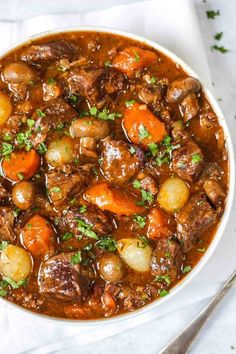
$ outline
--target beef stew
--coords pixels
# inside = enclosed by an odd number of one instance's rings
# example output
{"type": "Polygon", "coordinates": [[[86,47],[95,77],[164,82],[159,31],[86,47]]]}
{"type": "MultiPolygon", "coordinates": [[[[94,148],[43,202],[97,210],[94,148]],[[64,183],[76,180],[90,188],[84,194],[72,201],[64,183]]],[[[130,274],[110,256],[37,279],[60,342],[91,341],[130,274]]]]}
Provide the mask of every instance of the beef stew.
{"type": "Polygon", "coordinates": [[[165,55],[142,43],[121,36],[95,32],[75,32],[49,36],[34,41],[16,49],[0,60],[0,142],[1,164],[0,191],[0,296],[34,312],[56,317],[87,320],[108,317],[136,310],[157,299],[168,295],[169,291],[194,268],[210,244],[222,216],[228,189],[228,156],[222,128],[197,79],[188,76],[182,68],[165,55]]]}

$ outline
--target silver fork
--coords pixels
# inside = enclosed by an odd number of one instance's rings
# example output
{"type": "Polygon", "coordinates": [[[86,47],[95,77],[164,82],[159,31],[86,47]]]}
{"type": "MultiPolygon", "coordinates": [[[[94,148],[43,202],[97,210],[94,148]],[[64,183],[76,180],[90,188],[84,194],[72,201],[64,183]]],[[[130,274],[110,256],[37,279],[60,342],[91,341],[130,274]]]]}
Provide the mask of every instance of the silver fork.
{"type": "Polygon", "coordinates": [[[229,290],[236,282],[236,270],[228,279],[216,294],[206,305],[201,311],[182,331],[164,348],[158,354],[185,354],[193,342],[195,338],[206,321],[218,303],[219,303],[229,290]]]}

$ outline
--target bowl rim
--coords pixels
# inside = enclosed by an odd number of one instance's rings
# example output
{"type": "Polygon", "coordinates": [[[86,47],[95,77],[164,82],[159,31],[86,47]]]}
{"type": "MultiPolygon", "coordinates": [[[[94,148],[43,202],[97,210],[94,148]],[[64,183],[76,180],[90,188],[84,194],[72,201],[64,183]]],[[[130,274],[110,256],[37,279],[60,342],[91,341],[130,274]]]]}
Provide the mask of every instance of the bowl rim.
{"type": "Polygon", "coordinates": [[[171,289],[169,295],[155,300],[141,308],[129,313],[124,313],[110,318],[106,318],[87,320],[68,319],[59,317],[50,316],[31,311],[19,305],[2,298],[0,300],[8,306],[19,310],[32,317],[47,321],[56,324],[92,327],[100,325],[109,325],[115,323],[140,317],[145,314],[164,303],[169,301],[179,292],[192,281],[192,280],[207,263],[212,256],[223,235],[228,222],[234,198],[235,178],[235,162],[233,145],[228,126],[223,114],[215,98],[198,75],[180,58],[175,54],[157,42],[145,38],[145,37],[125,31],[114,29],[110,27],[96,26],[67,26],[69,27],[57,28],[39,33],[18,41],[10,46],[0,51],[0,59],[22,46],[27,45],[34,41],[55,35],[71,32],[86,32],[109,33],[113,35],[117,35],[140,42],[149,46],[165,55],[181,67],[188,75],[193,77],[200,81],[203,90],[217,116],[220,125],[223,129],[228,153],[229,181],[228,188],[228,194],[223,215],[217,228],[214,236],[207,250],[196,265],[194,266],[193,270],[189,273],[171,289]]]}

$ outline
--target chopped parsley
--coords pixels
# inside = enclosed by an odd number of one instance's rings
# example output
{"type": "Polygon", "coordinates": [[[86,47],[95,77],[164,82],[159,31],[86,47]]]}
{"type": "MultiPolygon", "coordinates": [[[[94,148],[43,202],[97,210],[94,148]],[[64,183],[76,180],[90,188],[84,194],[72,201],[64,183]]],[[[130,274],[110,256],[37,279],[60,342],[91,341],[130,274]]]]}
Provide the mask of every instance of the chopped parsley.
{"type": "Polygon", "coordinates": [[[3,138],[4,141],[12,141],[13,138],[12,137],[10,133],[9,132],[5,134],[3,138]]]}
{"type": "Polygon", "coordinates": [[[169,291],[164,289],[160,289],[158,292],[161,298],[162,297],[163,297],[169,294],[169,291]]]}
{"type": "Polygon", "coordinates": [[[220,11],[218,10],[216,11],[212,10],[208,10],[210,11],[206,11],[207,18],[210,19],[215,19],[215,17],[220,15],[220,11]]]}
{"type": "Polygon", "coordinates": [[[152,203],[154,199],[153,195],[149,192],[143,189],[141,189],[141,182],[138,180],[134,180],[133,183],[134,188],[136,189],[140,189],[141,193],[142,201],[137,203],[139,205],[143,205],[146,203],[144,202],[152,203]]]}
{"type": "Polygon", "coordinates": [[[37,109],[36,112],[39,118],[42,118],[46,116],[46,114],[42,111],[39,109],[37,109]]]}
{"type": "Polygon", "coordinates": [[[136,189],[140,189],[141,188],[141,184],[140,181],[136,179],[136,180],[133,181],[133,187],[136,189]]]}
{"type": "Polygon", "coordinates": [[[192,162],[194,164],[195,164],[202,161],[202,159],[201,155],[196,153],[197,154],[193,154],[192,157],[191,163],[192,162]]]}
{"type": "Polygon", "coordinates": [[[81,219],[79,218],[74,219],[76,220],[78,224],[77,223],[77,228],[81,233],[83,235],[93,239],[98,240],[98,236],[97,235],[92,229],[93,225],[88,224],[81,219]]]}
{"type": "Polygon", "coordinates": [[[135,100],[127,100],[129,101],[125,101],[125,104],[127,108],[131,107],[135,102],[135,100]]]}
{"type": "Polygon", "coordinates": [[[142,140],[146,138],[150,138],[150,135],[146,128],[145,128],[143,124],[140,124],[138,129],[139,133],[139,137],[141,141],[142,140]]]}
{"type": "Polygon", "coordinates": [[[171,277],[167,275],[163,275],[161,276],[156,276],[154,280],[154,282],[167,283],[165,284],[169,286],[171,283],[171,277]]]}
{"type": "Polygon", "coordinates": [[[64,124],[65,123],[61,122],[57,124],[56,129],[56,130],[60,130],[59,131],[63,129],[64,128],[64,124]]]}
{"type": "Polygon", "coordinates": [[[140,228],[144,228],[146,224],[146,217],[140,215],[136,215],[133,217],[133,221],[138,224],[140,228]]]}
{"type": "Polygon", "coordinates": [[[76,104],[78,100],[78,96],[74,95],[71,95],[70,97],[70,101],[74,104],[76,104]]]}
{"type": "Polygon", "coordinates": [[[1,241],[0,244],[0,250],[4,250],[8,245],[8,242],[6,241],[1,241]]]}
{"type": "Polygon", "coordinates": [[[115,239],[114,239],[110,236],[104,236],[106,237],[102,237],[96,244],[99,248],[107,251],[112,252],[116,251],[117,247],[117,243],[115,239]]]}
{"type": "Polygon", "coordinates": [[[25,132],[21,132],[16,135],[16,141],[18,145],[22,148],[23,147],[25,147],[26,151],[28,151],[30,150],[32,146],[32,142],[28,139],[31,137],[32,133],[31,132],[31,128],[30,130],[25,132]]]}
{"type": "Polygon", "coordinates": [[[0,288],[0,297],[5,297],[7,295],[7,291],[3,289],[0,288]]]}
{"type": "Polygon", "coordinates": [[[141,201],[140,205],[144,205],[145,202],[152,203],[154,199],[153,195],[149,192],[145,191],[147,190],[141,189],[142,203],[141,201]]]}
{"type": "Polygon", "coordinates": [[[79,163],[79,158],[75,158],[73,161],[75,165],[78,165],[79,163]]]}
{"type": "Polygon", "coordinates": [[[28,229],[31,229],[32,228],[32,224],[30,223],[28,223],[27,226],[28,229]]]}
{"type": "Polygon", "coordinates": [[[96,116],[98,112],[98,109],[96,107],[92,107],[90,110],[90,114],[93,116],[96,116]]]}
{"type": "Polygon", "coordinates": [[[214,45],[212,46],[211,47],[212,50],[216,50],[224,54],[230,51],[228,50],[230,49],[228,49],[223,46],[214,45]]]}
{"type": "Polygon", "coordinates": [[[52,188],[51,191],[51,192],[55,193],[59,193],[61,190],[61,188],[56,186],[52,188]]]}
{"type": "Polygon", "coordinates": [[[115,118],[119,118],[123,116],[122,115],[121,113],[110,113],[108,109],[105,108],[101,111],[99,111],[96,107],[92,107],[89,112],[91,116],[95,117],[99,119],[106,120],[115,120],[115,118]]]}
{"type": "Polygon", "coordinates": [[[86,205],[82,205],[81,207],[80,205],[79,212],[81,213],[85,213],[87,210],[87,206],[86,205]]]}
{"type": "Polygon", "coordinates": [[[103,157],[99,158],[98,161],[99,165],[101,165],[102,164],[104,159],[103,158],[103,157]]]}
{"type": "Polygon", "coordinates": [[[35,124],[35,120],[33,119],[27,119],[27,124],[30,130],[31,129],[32,129],[35,124]]]}
{"type": "Polygon", "coordinates": [[[152,155],[152,156],[156,156],[159,150],[159,148],[157,144],[153,142],[149,144],[148,147],[149,150],[152,155]]]}
{"type": "Polygon", "coordinates": [[[139,238],[141,242],[141,243],[142,244],[138,243],[138,247],[141,248],[145,248],[149,243],[148,239],[144,236],[142,235],[140,236],[139,237],[139,238]]]}
{"type": "Polygon", "coordinates": [[[56,84],[56,80],[53,78],[48,78],[47,83],[51,85],[55,85],[56,84]]]}
{"type": "Polygon", "coordinates": [[[157,165],[160,166],[161,166],[165,163],[169,164],[171,160],[172,151],[180,147],[180,145],[179,144],[175,145],[172,144],[172,139],[170,136],[166,136],[163,140],[160,145],[161,146],[165,149],[160,151],[159,152],[155,160],[157,165]]]}
{"type": "Polygon", "coordinates": [[[78,251],[78,252],[74,254],[71,258],[71,264],[74,265],[81,263],[82,259],[81,251],[78,251]]]}
{"type": "Polygon", "coordinates": [[[71,232],[67,232],[62,236],[62,240],[65,241],[72,239],[74,236],[75,235],[71,232]]]}
{"type": "Polygon", "coordinates": [[[47,148],[45,144],[43,143],[45,142],[41,142],[38,147],[37,151],[38,151],[40,155],[41,153],[41,155],[46,153],[47,152],[47,148]]]}
{"type": "Polygon", "coordinates": [[[203,253],[206,251],[205,247],[203,248],[197,248],[197,251],[203,253]]]}
{"type": "Polygon", "coordinates": [[[1,152],[2,156],[6,156],[9,155],[13,152],[13,148],[12,144],[4,142],[3,141],[2,146],[1,152]]]}
{"type": "Polygon", "coordinates": [[[19,179],[19,180],[23,180],[24,179],[24,175],[23,174],[19,172],[17,175],[19,179]]]}
{"type": "Polygon", "coordinates": [[[19,214],[21,210],[18,208],[16,208],[12,211],[13,215],[14,218],[18,217],[19,214]]]}
{"type": "Polygon", "coordinates": [[[152,76],[154,77],[151,77],[150,82],[151,84],[155,84],[157,80],[156,81],[156,77],[152,76]]]}
{"type": "Polygon", "coordinates": [[[192,267],[189,265],[187,266],[185,266],[182,271],[183,274],[185,274],[191,271],[192,267]]]}
{"type": "Polygon", "coordinates": [[[83,250],[88,252],[92,249],[93,245],[92,243],[88,244],[83,248],[83,250]]]}
{"type": "Polygon", "coordinates": [[[135,49],[134,51],[134,57],[136,62],[139,62],[140,61],[140,57],[137,51],[135,49]]]}
{"type": "Polygon", "coordinates": [[[220,32],[216,33],[217,34],[213,37],[217,40],[220,40],[222,38],[223,34],[223,32],[220,32]]]}
{"type": "Polygon", "coordinates": [[[20,280],[17,282],[16,282],[12,279],[9,277],[3,277],[3,280],[8,284],[14,289],[18,289],[19,287],[24,286],[27,284],[27,280],[26,279],[20,280]]]}
{"type": "Polygon", "coordinates": [[[105,62],[104,65],[106,67],[111,67],[112,66],[111,61],[110,62],[109,60],[105,62]]]}
{"type": "Polygon", "coordinates": [[[132,145],[129,149],[129,150],[132,155],[136,153],[136,150],[132,145]]]}

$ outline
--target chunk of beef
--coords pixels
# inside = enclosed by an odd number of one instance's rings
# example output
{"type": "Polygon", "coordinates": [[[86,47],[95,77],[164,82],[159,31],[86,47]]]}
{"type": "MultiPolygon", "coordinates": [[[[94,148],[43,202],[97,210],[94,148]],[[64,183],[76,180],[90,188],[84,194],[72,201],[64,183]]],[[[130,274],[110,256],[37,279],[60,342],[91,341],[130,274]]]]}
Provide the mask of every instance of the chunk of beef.
{"type": "Polygon", "coordinates": [[[0,180],[0,201],[1,201],[8,197],[9,195],[8,191],[6,189],[3,185],[1,181],[1,178],[0,180]]]}
{"type": "Polygon", "coordinates": [[[184,122],[186,122],[195,117],[198,112],[200,108],[198,102],[198,100],[195,94],[193,93],[191,93],[187,95],[181,103],[181,110],[183,117],[184,122]]]}
{"type": "MultiPolygon", "coordinates": [[[[157,277],[168,276],[171,283],[175,282],[179,278],[181,271],[181,267],[183,263],[184,258],[182,249],[180,245],[175,241],[167,239],[160,239],[157,244],[150,262],[151,274],[157,277]]],[[[158,283],[158,277],[157,281],[158,283]]]]}
{"type": "Polygon", "coordinates": [[[9,83],[8,86],[9,91],[11,91],[12,92],[14,97],[18,100],[25,100],[27,96],[28,92],[28,86],[24,83],[9,83]]]}
{"type": "Polygon", "coordinates": [[[92,69],[86,70],[78,68],[74,68],[67,72],[64,76],[61,83],[65,93],[67,96],[76,95],[82,97],[88,101],[91,106],[95,106],[101,109],[111,98],[115,98],[120,92],[125,90],[127,86],[126,80],[125,76],[121,73],[109,68],[101,69],[92,69]]]}
{"type": "Polygon", "coordinates": [[[21,60],[29,62],[35,64],[43,64],[43,63],[47,64],[51,62],[54,62],[61,59],[67,59],[71,61],[76,57],[78,49],[75,44],[64,40],[52,42],[46,44],[32,45],[23,50],[21,54],[21,60]]]}
{"type": "Polygon", "coordinates": [[[11,301],[16,302],[22,306],[28,309],[35,310],[40,310],[42,305],[43,305],[43,300],[39,298],[38,294],[29,292],[23,287],[24,288],[21,287],[8,295],[7,298],[7,299],[11,301]]]}
{"type": "Polygon", "coordinates": [[[70,197],[74,196],[80,192],[84,185],[86,180],[86,174],[79,173],[75,173],[67,175],[61,172],[54,171],[50,171],[47,175],[47,186],[51,200],[55,207],[61,207],[65,201],[70,197]]]}
{"type": "Polygon", "coordinates": [[[0,240],[5,240],[11,242],[9,243],[13,243],[15,238],[14,227],[14,221],[13,210],[11,207],[7,207],[3,206],[4,207],[0,207],[0,240]]]}
{"type": "Polygon", "coordinates": [[[188,181],[192,182],[196,181],[203,170],[204,166],[203,156],[201,150],[198,146],[192,139],[183,143],[182,146],[173,151],[172,156],[172,166],[173,172],[177,173],[180,177],[188,181]]]}
{"type": "Polygon", "coordinates": [[[63,124],[67,124],[71,122],[78,114],[72,107],[61,98],[56,98],[47,102],[45,106],[41,109],[43,113],[43,116],[38,116],[38,112],[34,113],[33,117],[36,121],[32,129],[32,134],[30,138],[34,147],[37,147],[40,143],[45,141],[47,137],[48,132],[53,129],[56,129],[59,125],[63,124]]]}
{"type": "Polygon", "coordinates": [[[143,287],[145,286],[139,286],[135,288],[137,289],[132,289],[131,287],[123,285],[117,297],[119,300],[123,302],[123,306],[126,310],[131,311],[135,310],[135,309],[143,307],[148,301],[151,297],[151,295],[148,288],[143,287]]]}
{"type": "Polygon", "coordinates": [[[127,143],[123,141],[117,141],[108,139],[103,142],[102,147],[102,161],[101,168],[104,175],[109,182],[114,183],[122,184],[128,181],[138,172],[144,161],[144,155],[143,151],[139,148],[127,143]],[[132,149],[135,149],[133,154],[132,149]]]}
{"type": "Polygon", "coordinates": [[[55,298],[65,301],[78,301],[88,296],[89,288],[89,281],[87,277],[82,274],[82,267],[78,264],[73,264],[72,260],[75,253],[63,253],[55,256],[49,259],[42,264],[39,271],[39,288],[40,292],[44,294],[48,294],[55,298]]]}
{"type": "Polygon", "coordinates": [[[157,240],[161,238],[167,238],[174,234],[175,225],[174,224],[172,219],[168,215],[164,213],[164,211],[156,207],[155,207],[150,210],[150,211],[147,216],[146,226],[147,228],[147,237],[153,240],[157,240]]]}
{"type": "Polygon", "coordinates": [[[203,233],[209,228],[214,225],[217,219],[217,214],[210,204],[207,200],[205,193],[199,192],[191,197],[190,199],[176,216],[177,228],[177,233],[178,239],[182,242],[184,246],[184,250],[187,251],[192,247],[203,233]]]}
{"type": "Polygon", "coordinates": [[[142,189],[148,192],[152,195],[154,196],[158,193],[158,189],[157,184],[155,180],[152,176],[148,175],[144,175],[140,180],[141,185],[141,189],[142,189]]]}
{"type": "Polygon", "coordinates": [[[54,129],[57,128],[58,124],[63,123],[67,123],[71,122],[74,118],[78,116],[78,113],[67,103],[61,98],[56,98],[49,101],[42,109],[42,110],[45,115],[44,120],[46,120],[50,126],[50,129],[54,129]]]}
{"type": "Polygon", "coordinates": [[[215,162],[206,162],[204,166],[204,169],[199,179],[198,183],[201,187],[206,181],[206,180],[210,179],[218,181],[221,179],[223,171],[221,169],[219,165],[215,162]]]}
{"type": "Polygon", "coordinates": [[[174,127],[172,133],[177,142],[180,146],[172,152],[172,170],[176,173],[182,178],[188,181],[193,182],[197,180],[202,172],[204,168],[204,161],[202,152],[198,145],[195,143],[188,133],[181,129],[174,127]]]}
{"type": "Polygon", "coordinates": [[[63,218],[63,223],[65,226],[69,226],[70,230],[71,231],[77,236],[81,236],[81,232],[78,228],[78,220],[81,220],[91,227],[92,230],[96,233],[103,236],[110,234],[112,230],[112,223],[108,216],[105,213],[93,206],[89,206],[85,212],[81,213],[79,208],[72,208],[67,212],[63,218]]]}
{"type": "Polygon", "coordinates": [[[26,116],[21,114],[14,114],[9,117],[5,124],[1,126],[0,137],[2,138],[6,135],[13,136],[17,133],[18,133],[23,122],[26,121],[26,116]]]}
{"type": "Polygon", "coordinates": [[[167,98],[168,102],[173,103],[180,103],[188,94],[197,92],[200,90],[201,86],[198,80],[194,78],[190,77],[187,77],[187,78],[175,80],[169,86],[167,92],[167,98]]]}
{"type": "Polygon", "coordinates": [[[35,195],[34,204],[37,208],[39,208],[40,215],[42,215],[46,217],[53,218],[56,216],[56,212],[50,202],[47,197],[42,194],[38,193],[35,195]]]}
{"type": "Polygon", "coordinates": [[[140,100],[147,104],[154,104],[162,98],[162,88],[159,86],[152,86],[148,87],[142,87],[138,92],[138,96],[140,100]]]}
{"type": "Polygon", "coordinates": [[[207,196],[213,205],[217,207],[221,205],[223,205],[223,203],[226,197],[226,194],[221,184],[221,179],[223,172],[218,164],[214,162],[206,162],[204,170],[199,179],[198,184],[199,186],[203,187],[204,190],[207,196]]]}
{"type": "Polygon", "coordinates": [[[223,189],[220,183],[217,181],[210,179],[208,179],[204,184],[203,188],[207,196],[213,205],[217,207],[217,206],[222,205],[226,197],[226,194],[223,189]]]}

